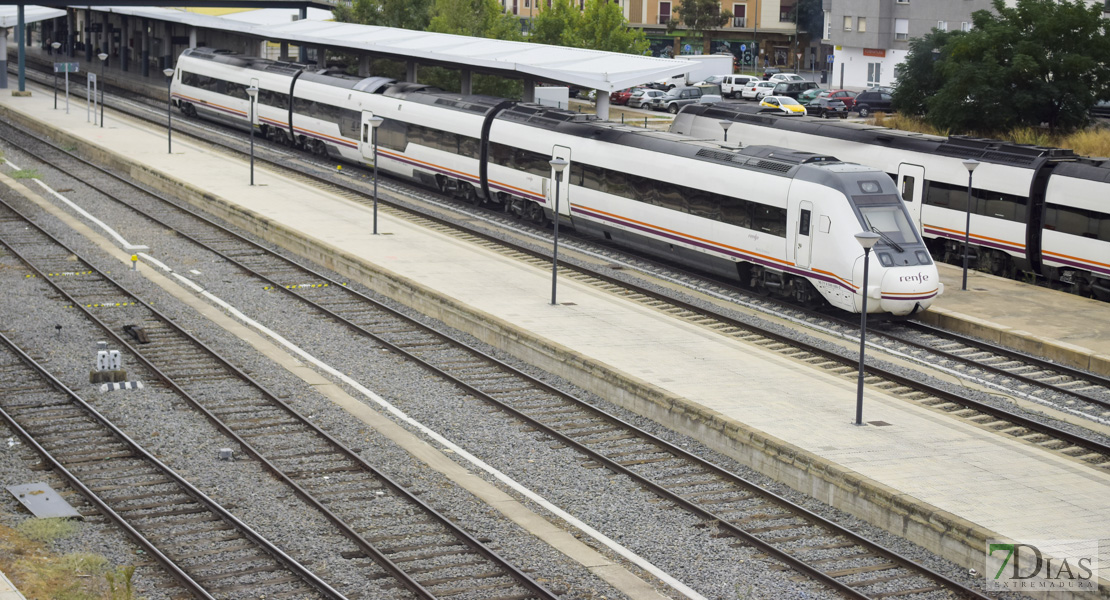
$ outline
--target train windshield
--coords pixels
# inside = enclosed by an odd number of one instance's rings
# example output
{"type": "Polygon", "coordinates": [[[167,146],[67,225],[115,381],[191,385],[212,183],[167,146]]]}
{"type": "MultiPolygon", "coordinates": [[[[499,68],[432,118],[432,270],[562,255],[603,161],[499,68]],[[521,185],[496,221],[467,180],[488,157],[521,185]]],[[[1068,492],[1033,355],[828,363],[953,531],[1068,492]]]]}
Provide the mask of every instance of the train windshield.
{"type": "Polygon", "coordinates": [[[865,229],[884,235],[884,241],[899,244],[911,244],[919,242],[916,229],[902,203],[897,196],[886,194],[852,197],[856,206],[865,229]]]}

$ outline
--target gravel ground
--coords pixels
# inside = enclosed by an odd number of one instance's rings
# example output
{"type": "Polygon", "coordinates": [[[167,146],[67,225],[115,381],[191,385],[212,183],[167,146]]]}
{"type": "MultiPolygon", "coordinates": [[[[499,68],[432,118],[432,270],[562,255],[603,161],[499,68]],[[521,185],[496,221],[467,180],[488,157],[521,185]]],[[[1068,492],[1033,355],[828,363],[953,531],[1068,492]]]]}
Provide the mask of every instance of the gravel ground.
{"type": "MultiPolygon", "coordinates": [[[[360,381],[445,436],[476,453],[573,514],[593,525],[709,597],[826,598],[822,590],[793,582],[748,549],[732,547],[727,538],[713,538],[711,528],[696,527],[696,519],[656,501],[629,481],[600,469],[581,469],[582,458],[567,450],[552,449],[549,443],[509,422],[388,353],[377,351],[326,322],[284,318],[289,305],[244,283],[236,270],[215,259],[197,254],[192,245],[142,224],[81,191],[78,183],[58,181],[44,168],[44,176],[56,188],[74,188],[67,196],[97,214],[107,216],[131,242],[150,243],[157,257],[178,269],[198,269],[197,281],[252,316],[280,328],[283,334],[360,381]]],[[[196,324],[196,333],[234,358],[243,368],[291,402],[338,438],[356,446],[375,464],[390,465],[391,477],[437,497],[434,504],[452,517],[461,518],[475,535],[494,539],[503,553],[567,590],[567,597],[621,597],[544,545],[536,543],[429,469],[413,464],[407,454],[382,440],[282,370],[277,369],[233,337],[192,318],[196,324]]],[[[249,522],[276,540],[304,546],[298,550],[342,576],[342,567],[326,562],[335,552],[316,547],[312,515],[302,516],[309,529],[293,532],[279,487],[247,469],[249,461],[231,464],[214,462],[214,450],[224,444],[202,420],[176,409],[174,400],[152,390],[102,398],[97,405],[127,422],[127,429],[215,497],[234,502],[250,515],[249,522]]],[[[964,571],[908,543],[792,491],[700,446],[696,441],[675,434],[531,368],[517,364],[529,372],[730,469],[902,553],[958,579],[964,571]]],[[[51,347],[76,383],[91,362],[93,333],[84,333],[62,309],[27,319],[40,327],[22,333],[26,341],[54,336],[53,323],[71,319],[51,347]]],[[[159,309],[184,318],[191,313],[140,278],[124,272],[122,277],[143,290],[141,298],[153,300],[159,309]]],[[[26,303],[10,294],[1,302],[6,314],[28,314],[26,303]]],[[[82,238],[72,240],[75,247],[88,245],[82,238]]]]}

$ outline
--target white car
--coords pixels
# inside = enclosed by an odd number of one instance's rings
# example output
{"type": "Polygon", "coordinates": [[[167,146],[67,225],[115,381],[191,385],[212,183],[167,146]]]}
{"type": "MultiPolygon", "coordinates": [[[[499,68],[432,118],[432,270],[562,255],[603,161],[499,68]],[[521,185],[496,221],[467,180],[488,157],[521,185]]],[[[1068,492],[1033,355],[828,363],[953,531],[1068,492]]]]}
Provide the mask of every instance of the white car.
{"type": "Polygon", "coordinates": [[[744,99],[751,99],[760,100],[765,96],[771,94],[778,82],[757,80],[751,82],[742,89],[741,94],[744,99]]]}
{"type": "Polygon", "coordinates": [[[790,73],[778,73],[772,75],[768,80],[775,83],[784,82],[801,82],[806,80],[799,75],[790,73]]]}

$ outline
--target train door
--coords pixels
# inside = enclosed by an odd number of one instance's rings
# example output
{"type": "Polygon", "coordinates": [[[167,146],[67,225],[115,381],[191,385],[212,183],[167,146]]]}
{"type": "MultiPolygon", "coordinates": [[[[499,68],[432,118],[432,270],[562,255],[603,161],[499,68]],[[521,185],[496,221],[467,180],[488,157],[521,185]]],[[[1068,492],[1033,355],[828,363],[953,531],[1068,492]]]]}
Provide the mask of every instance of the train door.
{"type": "MultiPolygon", "coordinates": [[[[569,148],[561,146],[554,146],[552,153],[552,159],[560,158],[568,161],[568,165],[563,171],[558,189],[559,206],[558,207],[559,214],[569,217],[571,213],[570,208],[569,190],[570,186],[569,183],[572,166],[570,163],[571,159],[571,152],[569,148]]],[[[547,185],[547,200],[549,206],[553,207],[555,202],[555,185],[547,185]]],[[[554,168],[552,168],[550,174],[550,181],[555,183],[556,179],[554,168]]]]}
{"type": "Polygon", "coordinates": [[[359,144],[361,153],[367,164],[372,164],[374,157],[374,128],[372,124],[374,115],[371,111],[362,111],[359,144]]]}
{"type": "Polygon", "coordinates": [[[795,255],[794,259],[797,266],[801,268],[809,268],[811,260],[812,245],[811,224],[812,210],[813,206],[810,201],[801,201],[799,204],[799,217],[797,221],[796,242],[795,255]]]}
{"type": "Polygon", "coordinates": [[[900,163],[898,173],[898,187],[907,208],[917,227],[919,234],[923,234],[922,210],[924,187],[924,177],[925,171],[922,166],[904,163],[900,163]]]}

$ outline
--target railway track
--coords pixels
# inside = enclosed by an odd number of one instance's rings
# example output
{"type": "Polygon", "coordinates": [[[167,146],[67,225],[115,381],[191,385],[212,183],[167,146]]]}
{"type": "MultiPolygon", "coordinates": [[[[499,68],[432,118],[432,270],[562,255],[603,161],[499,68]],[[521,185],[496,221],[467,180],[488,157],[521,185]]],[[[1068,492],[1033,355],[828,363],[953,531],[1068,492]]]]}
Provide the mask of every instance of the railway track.
{"type": "Polygon", "coordinates": [[[5,393],[0,395],[0,417],[40,455],[43,462],[85,496],[98,511],[112,521],[194,597],[209,599],[302,598],[345,599],[302,564],[285,554],[136,443],[18,347],[13,341],[0,333],[0,377],[5,383],[5,393]]]}
{"type": "MultiPolygon", "coordinates": [[[[628,478],[659,497],[697,516],[702,526],[764,552],[781,569],[794,570],[849,598],[907,597],[923,599],[949,597],[985,598],[980,594],[880,546],[777,495],[550,386],[463,343],[432,330],[326,276],[293,263],[197,215],[167,217],[168,205],[156,211],[146,210],[146,217],[164,228],[172,220],[177,231],[259,279],[259,287],[283,291],[318,315],[326,315],[394,354],[419,365],[471,395],[492,405],[530,429],[587,457],[587,467],[601,466],[628,478]]],[[[81,171],[89,166],[69,164],[63,156],[50,157],[51,162],[88,181],[81,171]]]]}
{"type": "Polygon", "coordinates": [[[380,578],[383,571],[417,598],[434,598],[475,592],[488,599],[558,598],[416,496],[345,447],[207,346],[137,298],[4,202],[0,211],[0,240],[39,277],[104,330],[119,345],[127,348],[162,384],[180,396],[343,533],[359,549],[344,558],[369,558],[376,567],[367,566],[367,578],[380,578]],[[120,333],[138,328],[142,333],[122,337],[120,333]],[[77,273],[69,277],[49,277],[49,273],[77,273]]]}

